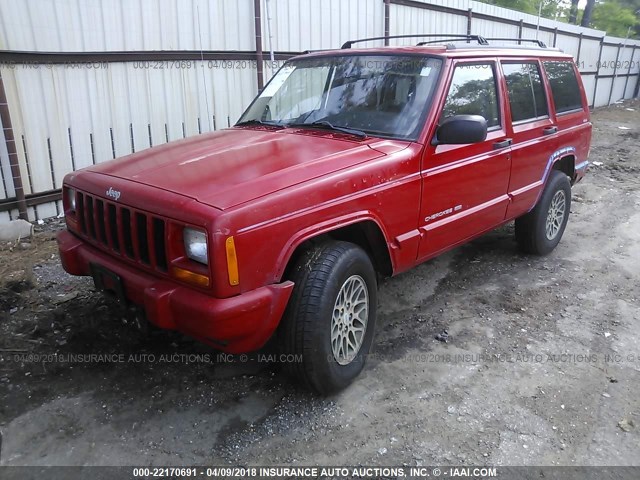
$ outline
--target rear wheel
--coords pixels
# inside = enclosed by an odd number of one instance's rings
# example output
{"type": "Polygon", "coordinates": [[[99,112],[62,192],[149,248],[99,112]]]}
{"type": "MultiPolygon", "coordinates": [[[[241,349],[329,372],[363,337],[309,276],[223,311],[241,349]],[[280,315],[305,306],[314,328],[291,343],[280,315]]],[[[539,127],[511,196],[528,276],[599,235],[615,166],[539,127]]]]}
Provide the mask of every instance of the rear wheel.
{"type": "Polygon", "coordinates": [[[362,370],[373,339],[377,301],[377,288],[375,271],[367,253],[356,245],[346,242],[328,242],[307,251],[296,264],[290,276],[296,285],[279,329],[279,341],[282,352],[294,361],[284,364],[287,370],[317,392],[325,394],[344,388],[352,382],[362,370]]]}
{"type": "Polygon", "coordinates": [[[571,202],[571,186],[568,178],[564,173],[557,170],[552,170],[548,181],[538,202],[532,211],[523,216],[516,219],[515,226],[516,239],[521,250],[527,253],[542,255],[549,253],[557,246],[565,230],[569,215],[571,202]]]}

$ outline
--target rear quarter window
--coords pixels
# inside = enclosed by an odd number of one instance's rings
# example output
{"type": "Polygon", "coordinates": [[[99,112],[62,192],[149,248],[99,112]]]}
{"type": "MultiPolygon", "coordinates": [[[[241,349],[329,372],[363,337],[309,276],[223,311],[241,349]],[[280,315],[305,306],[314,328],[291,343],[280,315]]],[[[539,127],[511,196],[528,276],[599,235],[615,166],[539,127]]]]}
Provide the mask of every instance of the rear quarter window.
{"type": "Polygon", "coordinates": [[[573,63],[570,61],[548,61],[543,63],[551,88],[552,95],[556,109],[556,113],[561,113],[583,108],[580,90],[573,63]]]}

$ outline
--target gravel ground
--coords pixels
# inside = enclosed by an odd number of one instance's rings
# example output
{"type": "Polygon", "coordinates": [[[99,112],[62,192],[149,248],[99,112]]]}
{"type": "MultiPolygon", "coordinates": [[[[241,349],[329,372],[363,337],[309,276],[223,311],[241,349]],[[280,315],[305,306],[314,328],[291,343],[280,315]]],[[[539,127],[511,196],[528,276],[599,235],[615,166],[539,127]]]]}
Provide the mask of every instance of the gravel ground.
{"type": "Polygon", "coordinates": [[[302,465],[426,465],[451,464],[530,465],[640,465],[640,140],[640,102],[634,101],[594,111],[594,140],[590,160],[594,163],[585,180],[574,187],[571,219],[560,246],[546,258],[518,254],[511,224],[390,280],[380,286],[380,312],[374,351],[362,376],[347,390],[324,399],[295,387],[270,360],[270,352],[229,358],[172,332],[139,332],[125,310],[95,291],[89,279],[70,277],[59,266],[54,238],[60,220],[41,225],[32,241],[0,247],[0,429],[3,438],[0,465],[181,465],[185,464],[302,465]],[[91,362],[79,362],[80,354],[102,354],[91,362]],[[450,337],[446,343],[434,338],[445,329],[450,337]]]}

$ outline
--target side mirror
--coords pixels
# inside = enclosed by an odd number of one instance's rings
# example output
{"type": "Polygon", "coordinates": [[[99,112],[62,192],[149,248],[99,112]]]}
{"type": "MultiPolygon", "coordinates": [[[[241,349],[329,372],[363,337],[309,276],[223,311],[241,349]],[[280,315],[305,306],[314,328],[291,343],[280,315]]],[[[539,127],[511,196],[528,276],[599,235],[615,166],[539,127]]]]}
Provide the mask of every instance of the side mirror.
{"type": "Polygon", "coordinates": [[[451,144],[468,144],[481,142],[485,140],[487,135],[487,122],[485,118],[479,115],[455,115],[444,120],[438,128],[432,142],[432,145],[451,144]]]}

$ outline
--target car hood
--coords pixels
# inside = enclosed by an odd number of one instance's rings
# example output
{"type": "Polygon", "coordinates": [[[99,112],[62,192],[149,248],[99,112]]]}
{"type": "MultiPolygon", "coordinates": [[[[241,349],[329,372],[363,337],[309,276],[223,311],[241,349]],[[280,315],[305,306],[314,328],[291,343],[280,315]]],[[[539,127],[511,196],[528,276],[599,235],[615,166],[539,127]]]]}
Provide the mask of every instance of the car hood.
{"type": "Polygon", "coordinates": [[[125,179],[187,196],[220,209],[226,209],[299,183],[405,148],[410,143],[369,138],[362,141],[352,136],[317,130],[287,130],[233,128],[194,137],[152,148],[88,168],[88,171],[125,179]]]}

